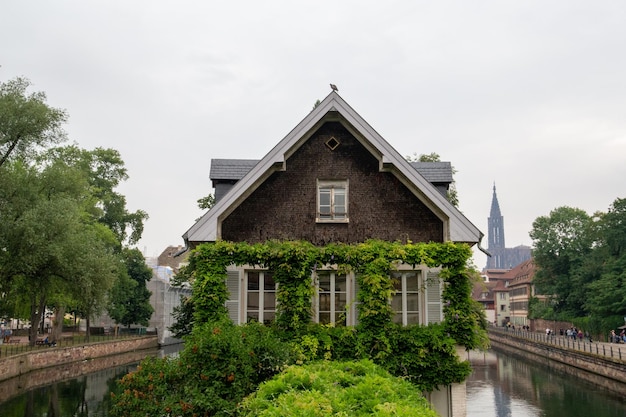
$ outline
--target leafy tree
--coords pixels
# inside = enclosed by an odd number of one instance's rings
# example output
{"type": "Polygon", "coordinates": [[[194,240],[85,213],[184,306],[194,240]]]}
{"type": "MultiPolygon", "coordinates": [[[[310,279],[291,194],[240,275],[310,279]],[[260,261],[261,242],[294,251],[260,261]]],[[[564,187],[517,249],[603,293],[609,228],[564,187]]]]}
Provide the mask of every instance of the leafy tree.
{"type": "MultiPolygon", "coordinates": [[[[108,295],[119,273],[120,264],[119,259],[119,254],[115,253],[117,242],[110,229],[101,224],[96,224],[93,229],[93,233],[83,238],[79,245],[84,248],[90,248],[90,252],[77,253],[78,263],[75,282],[73,286],[73,302],[68,304],[74,306],[74,311],[86,319],[87,338],[89,341],[91,322],[91,318],[102,313],[108,300],[108,295]]],[[[58,312],[55,316],[62,321],[63,315],[58,312]]],[[[62,323],[54,328],[61,330],[62,323]]]]}
{"type": "Polygon", "coordinates": [[[133,324],[140,324],[146,326],[154,310],[149,301],[151,293],[146,287],[146,283],[152,278],[152,269],[147,266],[141,252],[137,249],[123,248],[122,253],[124,268],[119,269],[121,272],[111,291],[108,309],[109,314],[116,323],[124,325],[128,327],[133,324]]]}
{"type": "Polygon", "coordinates": [[[111,149],[98,148],[88,151],[74,146],[47,148],[66,139],[61,126],[67,118],[65,111],[47,106],[45,94],[40,92],[29,94],[30,81],[21,78],[0,84],[0,210],[0,315],[31,319],[31,340],[34,344],[38,324],[47,309],[54,308],[58,322],[54,332],[60,332],[64,310],[69,307],[89,318],[102,310],[108,292],[118,274],[137,279],[133,292],[138,299],[132,314],[140,321],[151,312],[146,303],[149,293],[145,287],[145,279],[128,256],[122,264],[117,260],[124,244],[134,244],[140,239],[147,216],[142,210],[128,212],[125,197],[114,190],[128,176],[119,152],[111,149]],[[120,265],[129,270],[120,272],[120,265]]]}
{"type": "Polygon", "coordinates": [[[533,241],[533,257],[538,269],[534,277],[534,282],[539,293],[551,295],[554,311],[558,314],[563,314],[567,317],[574,317],[586,315],[583,306],[587,297],[585,286],[590,280],[590,275],[583,273],[582,267],[586,259],[590,255],[593,245],[593,220],[587,213],[579,209],[567,207],[561,207],[551,211],[549,215],[538,217],[533,223],[532,229],[529,234],[533,241]]]}
{"type": "Polygon", "coordinates": [[[606,327],[612,327],[620,323],[626,315],[626,199],[616,199],[606,213],[598,213],[594,230],[596,241],[592,256],[586,261],[585,270],[593,274],[594,280],[588,286],[588,297],[585,304],[586,310],[595,317],[609,319],[606,327]]]}
{"type": "Polygon", "coordinates": [[[45,146],[65,140],[65,133],[61,127],[68,117],[64,110],[53,108],[46,104],[46,95],[42,92],[27,93],[27,91],[31,84],[26,78],[16,78],[4,83],[0,83],[0,168],[10,159],[19,157],[28,158],[34,155],[45,146]]]}
{"type": "Polygon", "coordinates": [[[50,149],[45,156],[45,160],[39,161],[43,163],[47,160],[62,160],[71,165],[80,168],[87,176],[91,192],[96,202],[96,206],[99,210],[93,213],[97,220],[111,229],[117,238],[120,245],[126,243],[130,245],[137,243],[140,239],[144,228],[144,223],[148,218],[147,212],[140,210],[129,212],[126,206],[126,198],[114,190],[122,182],[128,179],[128,175],[122,159],[118,151],[113,149],[97,148],[91,151],[81,149],[75,146],[69,146],[50,149]]]}
{"type": "MultiPolygon", "coordinates": [[[[420,154],[419,156],[415,153],[411,156],[406,156],[405,159],[410,162],[442,162],[439,154],[433,152],[429,154],[420,154]]],[[[446,196],[448,200],[453,206],[458,207],[459,205],[458,194],[454,180],[450,185],[446,196]]],[[[456,174],[456,169],[452,166],[452,175],[456,174]]]]}
{"type": "Polygon", "coordinates": [[[86,178],[81,170],[68,166],[62,161],[57,160],[43,167],[27,166],[20,162],[10,162],[0,174],[3,187],[0,193],[0,203],[3,207],[0,237],[4,249],[0,264],[3,286],[9,298],[26,301],[30,307],[29,318],[31,322],[31,343],[35,342],[39,325],[47,307],[56,307],[58,318],[62,319],[65,307],[77,300],[86,303],[84,295],[100,293],[99,298],[92,298],[92,303],[102,302],[103,295],[110,285],[110,271],[118,265],[105,238],[107,230],[97,224],[87,213],[93,210],[93,200],[89,198],[89,189],[86,178]]]}
{"type": "Polygon", "coordinates": [[[178,306],[174,307],[172,315],[174,319],[174,324],[168,329],[174,333],[174,337],[179,338],[191,334],[194,324],[194,305],[193,298],[181,294],[180,299],[180,303],[178,306]]]}

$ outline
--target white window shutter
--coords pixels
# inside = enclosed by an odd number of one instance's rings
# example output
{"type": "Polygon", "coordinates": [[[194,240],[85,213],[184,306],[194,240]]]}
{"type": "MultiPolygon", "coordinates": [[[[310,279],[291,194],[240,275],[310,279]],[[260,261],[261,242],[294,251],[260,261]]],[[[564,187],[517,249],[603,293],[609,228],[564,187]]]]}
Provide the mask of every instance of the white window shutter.
{"type": "Polygon", "coordinates": [[[437,272],[431,271],[427,271],[426,294],[426,312],[427,324],[441,322],[443,317],[441,291],[442,291],[441,284],[441,280],[437,272]]]}
{"type": "MultiPolygon", "coordinates": [[[[354,292],[352,296],[352,305],[351,309],[352,317],[352,322],[354,326],[359,324],[359,303],[358,299],[359,287],[357,276],[353,275],[354,288],[354,292]]],[[[350,323],[350,321],[347,321],[348,326],[350,323]]]]}
{"type": "Polygon", "coordinates": [[[240,298],[239,289],[239,271],[227,271],[227,288],[229,292],[229,298],[226,302],[226,307],[228,311],[229,317],[235,324],[240,324],[239,317],[239,296],[240,298]]]}

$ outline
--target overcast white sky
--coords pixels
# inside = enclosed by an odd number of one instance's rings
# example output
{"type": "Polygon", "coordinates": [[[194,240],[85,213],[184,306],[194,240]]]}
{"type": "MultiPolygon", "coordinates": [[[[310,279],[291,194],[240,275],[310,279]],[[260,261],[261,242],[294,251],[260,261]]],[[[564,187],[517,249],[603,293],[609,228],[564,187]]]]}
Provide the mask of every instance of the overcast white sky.
{"type": "MultiPolygon", "coordinates": [[[[181,236],[201,214],[195,201],[213,191],[208,176],[211,158],[261,158],[309,113],[315,101],[328,95],[330,82],[337,84],[341,96],[403,155],[437,152],[455,167],[461,211],[486,234],[494,181],[504,219],[507,248],[532,243],[528,235],[534,219],[566,204],[589,212],[606,211],[614,200],[626,196],[626,4],[619,1],[283,1],[183,1],[135,0],[65,1],[5,1],[0,9],[0,81],[22,76],[31,79],[33,90],[47,92],[49,105],[66,109],[70,116],[66,129],[71,140],[84,148],[106,147],[120,150],[131,178],[118,190],[127,196],[129,210],[144,209],[150,216],[139,248],[151,257],[171,245],[183,244],[181,236]]],[[[477,253],[474,263],[482,269],[487,258],[477,253]]]]}

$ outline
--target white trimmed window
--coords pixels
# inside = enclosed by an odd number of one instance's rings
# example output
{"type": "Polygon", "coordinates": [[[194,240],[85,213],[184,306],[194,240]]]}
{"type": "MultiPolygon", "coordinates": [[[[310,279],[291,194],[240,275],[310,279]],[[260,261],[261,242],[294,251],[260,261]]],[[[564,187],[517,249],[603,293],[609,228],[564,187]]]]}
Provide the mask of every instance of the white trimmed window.
{"type": "Polygon", "coordinates": [[[245,316],[247,321],[257,321],[261,323],[267,324],[273,321],[276,315],[276,284],[271,274],[266,271],[246,271],[246,307],[245,316]]]}
{"type": "Polygon", "coordinates": [[[346,274],[340,274],[330,271],[319,271],[317,274],[317,293],[316,302],[317,322],[324,324],[333,323],[340,325],[347,325],[347,314],[346,307],[349,301],[348,280],[346,274]]]}
{"type": "Polygon", "coordinates": [[[391,305],[394,312],[393,322],[405,325],[416,324],[420,323],[420,316],[419,312],[420,308],[420,271],[409,271],[405,272],[392,272],[391,276],[394,286],[396,292],[391,301],[391,305]]]}
{"type": "Polygon", "coordinates": [[[328,181],[318,180],[317,185],[317,209],[316,220],[319,222],[348,222],[348,180],[336,181],[328,181]]]}

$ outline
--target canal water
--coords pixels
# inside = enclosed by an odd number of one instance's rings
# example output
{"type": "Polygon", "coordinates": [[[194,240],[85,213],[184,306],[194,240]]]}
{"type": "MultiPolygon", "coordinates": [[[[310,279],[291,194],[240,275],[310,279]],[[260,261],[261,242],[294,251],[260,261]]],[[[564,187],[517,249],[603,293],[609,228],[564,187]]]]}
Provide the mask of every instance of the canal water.
{"type": "MultiPolygon", "coordinates": [[[[543,367],[493,351],[471,357],[474,370],[467,382],[467,417],[626,417],[626,392],[621,396],[608,392],[582,380],[559,374],[543,367]]],[[[134,364],[112,367],[105,370],[65,380],[19,393],[0,404],[0,417],[30,417],[34,416],[49,417],[107,417],[111,406],[110,393],[116,389],[115,381],[137,366],[134,364]]]]}
{"type": "Polygon", "coordinates": [[[490,350],[484,354],[472,356],[473,372],[467,382],[467,417],[626,417],[626,390],[620,394],[610,392],[598,386],[571,375],[566,375],[537,364],[502,353],[490,350]]]}

